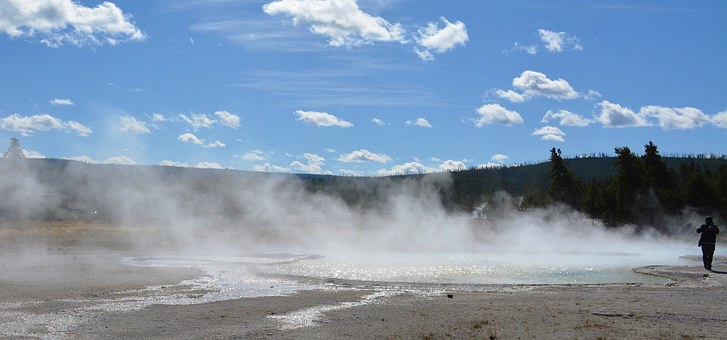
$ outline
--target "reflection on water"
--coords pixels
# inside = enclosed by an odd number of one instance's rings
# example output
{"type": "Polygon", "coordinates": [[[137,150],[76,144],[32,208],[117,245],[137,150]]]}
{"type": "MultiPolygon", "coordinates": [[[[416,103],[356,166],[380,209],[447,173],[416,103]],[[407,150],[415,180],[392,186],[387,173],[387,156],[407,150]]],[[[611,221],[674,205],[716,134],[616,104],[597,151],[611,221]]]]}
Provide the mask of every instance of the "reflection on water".
{"type": "Polygon", "coordinates": [[[212,279],[211,284],[222,285],[236,294],[246,294],[233,286],[242,284],[253,286],[252,291],[264,290],[269,275],[260,276],[255,273],[326,279],[331,278],[349,280],[395,282],[465,284],[592,284],[615,283],[669,283],[667,279],[632,272],[632,268],[652,264],[680,264],[685,260],[669,255],[662,258],[653,254],[625,253],[580,254],[549,254],[531,253],[503,255],[479,253],[332,253],[321,255],[298,253],[277,253],[238,257],[143,257],[126,259],[129,264],[156,266],[188,266],[203,269],[212,279]]]}

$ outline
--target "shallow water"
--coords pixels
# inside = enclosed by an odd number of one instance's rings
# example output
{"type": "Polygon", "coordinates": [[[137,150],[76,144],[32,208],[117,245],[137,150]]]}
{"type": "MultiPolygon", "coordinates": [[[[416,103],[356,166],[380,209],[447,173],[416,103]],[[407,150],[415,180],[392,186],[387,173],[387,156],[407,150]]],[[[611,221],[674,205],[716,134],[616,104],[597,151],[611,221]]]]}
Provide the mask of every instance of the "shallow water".
{"type": "Polygon", "coordinates": [[[658,254],[642,253],[609,253],[589,254],[577,253],[547,254],[535,252],[515,254],[489,253],[435,253],[389,252],[364,253],[356,252],[318,254],[283,252],[235,257],[209,257],[199,256],[126,258],[128,264],[152,266],[178,266],[199,268],[207,273],[205,288],[222,287],[242,296],[275,294],[298,289],[292,277],[370,281],[450,284],[549,284],[670,283],[668,279],[633,272],[632,268],[655,264],[678,265],[687,263],[678,256],[689,249],[676,247],[667,253],[658,254]],[[271,283],[269,274],[291,276],[291,280],[271,283]],[[270,286],[278,287],[272,292],[270,286]],[[280,291],[281,287],[289,287],[280,291]]]}

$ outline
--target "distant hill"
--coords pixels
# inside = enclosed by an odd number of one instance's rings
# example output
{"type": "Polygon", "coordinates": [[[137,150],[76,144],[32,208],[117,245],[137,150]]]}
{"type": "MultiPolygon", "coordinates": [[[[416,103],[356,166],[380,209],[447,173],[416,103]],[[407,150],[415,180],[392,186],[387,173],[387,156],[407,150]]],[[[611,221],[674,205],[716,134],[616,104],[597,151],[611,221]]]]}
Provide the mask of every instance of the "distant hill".
{"type": "MultiPolygon", "coordinates": [[[[364,208],[378,204],[380,197],[388,193],[393,184],[415,181],[435,185],[446,208],[467,210],[481,203],[483,198],[503,190],[514,196],[524,196],[530,192],[547,190],[550,173],[550,162],[527,165],[464,170],[443,174],[407,175],[383,177],[353,177],[322,175],[267,173],[233,170],[221,170],[139,165],[111,165],[91,164],[68,160],[50,159],[1,159],[0,160],[0,186],[5,201],[0,201],[0,219],[10,217],[77,218],[98,213],[105,218],[112,218],[117,206],[128,204],[128,209],[143,215],[154,215],[155,191],[174,194],[176,199],[187,199],[181,202],[189,209],[203,209],[194,205],[209,204],[203,198],[215,195],[225,197],[224,204],[231,204],[227,209],[237,212],[246,208],[229,202],[241,191],[281,190],[286,185],[297,185],[310,192],[321,192],[336,196],[350,205],[364,208]],[[262,185],[270,181],[289,183],[284,185],[262,185]],[[431,180],[451,176],[451,181],[431,180]]],[[[606,179],[616,174],[615,157],[585,157],[566,160],[571,172],[577,177],[587,182],[593,179],[606,179]]],[[[727,158],[663,157],[665,165],[676,172],[680,167],[698,167],[714,171],[727,164],[727,158]]]]}

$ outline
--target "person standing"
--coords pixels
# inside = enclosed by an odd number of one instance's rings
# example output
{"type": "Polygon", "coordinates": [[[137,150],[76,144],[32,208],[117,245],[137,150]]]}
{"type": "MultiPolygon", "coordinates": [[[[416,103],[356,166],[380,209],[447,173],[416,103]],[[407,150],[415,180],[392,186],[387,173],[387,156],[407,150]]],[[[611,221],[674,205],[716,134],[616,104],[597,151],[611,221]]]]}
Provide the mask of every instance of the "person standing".
{"type": "Polygon", "coordinates": [[[716,236],[719,232],[718,227],[714,225],[712,217],[706,217],[705,224],[700,226],[696,231],[698,233],[702,233],[698,245],[702,248],[704,268],[711,271],[712,260],[715,249],[716,241],[716,236]]]}

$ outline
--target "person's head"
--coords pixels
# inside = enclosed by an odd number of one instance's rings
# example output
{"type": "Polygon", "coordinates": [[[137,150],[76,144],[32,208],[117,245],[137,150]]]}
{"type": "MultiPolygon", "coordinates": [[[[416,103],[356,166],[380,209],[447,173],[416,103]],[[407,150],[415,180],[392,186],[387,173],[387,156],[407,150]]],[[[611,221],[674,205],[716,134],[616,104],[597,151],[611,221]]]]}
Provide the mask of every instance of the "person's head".
{"type": "Polygon", "coordinates": [[[707,216],[705,220],[707,224],[711,224],[709,225],[713,224],[713,220],[711,216],[707,216]]]}

